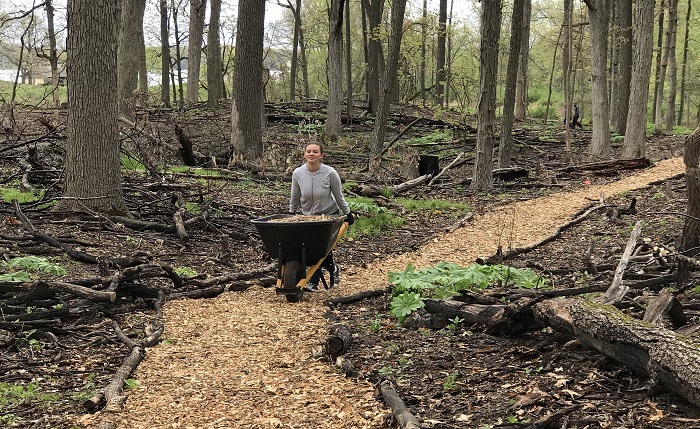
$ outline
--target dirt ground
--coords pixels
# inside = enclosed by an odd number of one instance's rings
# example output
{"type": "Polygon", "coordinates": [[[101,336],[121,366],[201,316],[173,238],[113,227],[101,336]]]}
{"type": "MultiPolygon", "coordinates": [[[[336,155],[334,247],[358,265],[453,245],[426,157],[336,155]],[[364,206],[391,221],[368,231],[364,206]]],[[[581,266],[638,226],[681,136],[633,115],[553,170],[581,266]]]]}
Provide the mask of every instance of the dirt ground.
{"type": "MultiPolygon", "coordinates": [[[[214,428],[393,428],[397,425],[377,389],[378,380],[392,380],[400,397],[425,428],[546,427],[589,428],[700,428],[699,411],[683,399],[551,328],[533,327],[510,333],[490,333],[479,326],[456,323],[439,330],[405,328],[389,314],[390,294],[339,307],[326,305],[329,299],[388,287],[388,271],[401,271],[410,263],[421,269],[445,260],[467,266],[478,258],[492,257],[500,244],[505,250],[538,242],[592,202],[604,200],[609,209],[598,211],[548,244],[504,262],[512,266],[531,268],[550,280],[555,288],[610,284],[614,268],[587,274],[584,256],[590,244],[595,265],[616,264],[629,237],[631,226],[641,219],[645,240],[674,249],[681,235],[686,199],[681,156],[683,137],[654,136],[648,145],[653,168],[602,175],[584,168],[568,169],[561,141],[540,138],[545,131],[523,125],[515,135],[519,143],[515,164],[527,168],[531,177],[514,182],[498,182],[489,194],[472,194],[461,180],[469,172],[457,171],[436,187],[417,187],[406,196],[440,198],[469,205],[476,218],[450,234],[442,232],[464,216],[464,211],[445,209],[401,213],[407,221],[401,228],[341,242],[334,253],[342,269],[342,283],[337,289],[306,294],[300,303],[289,303],[268,284],[273,272],[250,280],[230,281],[225,292],[205,299],[169,299],[163,308],[164,332],[129,379],[133,380],[122,411],[87,412],[81,402],[108,385],[130,350],[111,328],[115,321],[132,340],[141,338],[154,318],[153,297],[123,291],[116,302],[96,304],[64,294],[37,297],[14,291],[0,294],[3,315],[44,311],[43,324],[29,323],[21,330],[7,317],[0,329],[12,337],[2,346],[0,383],[35,384],[44,393],[58,395],[45,401],[27,399],[0,405],[0,418],[17,427],[214,428]],[[345,356],[358,370],[357,377],[344,376],[322,350],[330,326],[339,322],[351,328],[354,344],[345,356]],[[612,207],[628,207],[635,197],[637,214],[613,217],[612,207]],[[532,426],[539,418],[565,411],[546,426],[532,426]],[[70,308],[60,315],[49,311],[70,308]]],[[[191,239],[184,245],[175,234],[140,231],[27,207],[22,210],[36,227],[50,235],[77,241],[72,245],[87,253],[108,256],[148,255],[148,262],[195,269],[199,280],[258,269],[273,261],[265,251],[249,219],[286,211],[288,181],[266,178],[227,180],[184,173],[168,177],[171,189],[156,189],[152,180],[135,174],[127,178],[125,188],[133,211],[151,219],[167,220],[172,192],[182,193],[188,201],[209,200],[217,215],[191,227],[191,239]]],[[[26,238],[10,204],[2,204],[2,255],[6,259],[23,254],[51,254],[51,248],[26,238]]],[[[363,181],[352,149],[329,148],[327,161],[337,167],[344,179],[363,181]]],[[[72,261],[54,250],[54,256],[70,269],[63,282],[100,275],[97,267],[72,261]]],[[[143,280],[143,284],[178,295],[198,289],[193,282],[181,288],[160,276],[143,280]]],[[[629,279],[643,279],[664,273],[639,264],[628,269],[629,279]]],[[[280,133],[272,133],[280,151],[292,153],[299,146],[286,144],[280,133]]],[[[586,130],[573,133],[583,143],[589,136],[586,130]]],[[[639,293],[656,294],[664,283],[639,293]]],[[[690,324],[698,317],[689,309],[690,324]]],[[[401,180],[388,175],[383,182],[401,180]]]]}

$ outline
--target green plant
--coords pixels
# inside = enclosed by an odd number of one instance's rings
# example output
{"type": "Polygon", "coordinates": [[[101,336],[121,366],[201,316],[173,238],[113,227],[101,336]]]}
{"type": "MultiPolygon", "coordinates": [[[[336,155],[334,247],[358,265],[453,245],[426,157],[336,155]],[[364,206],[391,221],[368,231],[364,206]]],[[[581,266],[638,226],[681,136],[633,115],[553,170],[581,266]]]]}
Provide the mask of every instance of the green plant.
{"type": "Polygon", "coordinates": [[[77,401],[83,402],[93,397],[95,388],[95,381],[94,383],[95,374],[90,372],[85,378],[83,382],[83,387],[78,391],[73,393],[72,398],[77,401]]]}
{"type": "Polygon", "coordinates": [[[363,235],[370,236],[375,236],[380,234],[386,230],[401,227],[405,221],[403,218],[395,216],[387,212],[381,212],[376,215],[371,217],[356,217],[355,222],[350,229],[346,232],[346,236],[350,238],[363,235]]]}
{"type": "Polygon", "coordinates": [[[173,267],[174,272],[179,276],[183,278],[189,278],[197,276],[198,274],[196,271],[189,267],[173,267]]]}
{"type": "Polygon", "coordinates": [[[31,382],[25,385],[22,385],[0,382],[0,410],[7,410],[16,409],[18,405],[24,403],[33,405],[37,407],[43,408],[51,402],[60,398],[60,394],[44,392],[36,382],[31,382]]]}
{"type": "Polygon", "coordinates": [[[549,287],[548,281],[528,269],[519,269],[503,265],[482,265],[475,263],[466,268],[450,262],[442,262],[433,267],[417,270],[411,263],[401,272],[388,272],[389,282],[395,286],[392,292],[391,314],[398,318],[401,322],[411,313],[424,305],[423,298],[434,296],[440,298],[456,295],[463,290],[481,290],[494,285],[507,286],[532,289],[549,287]]]}
{"type": "Polygon", "coordinates": [[[458,316],[453,317],[455,318],[449,319],[448,319],[451,323],[446,326],[450,331],[454,331],[459,324],[465,321],[458,316]]]}
{"type": "Polygon", "coordinates": [[[124,382],[124,390],[132,389],[136,388],[140,386],[140,384],[137,380],[133,379],[126,379],[124,382]]]}
{"type": "Polygon", "coordinates": [[[4,266],[7,270],[11,270],[11,272],[0,275],[0,281],[21,282],[32,281],[32,276],[26,271],[37,272],[58,276],[67,274],[67,271],[63,268],[50,262],[44,258],[33,256],[25,256],[23,257],[16,257],[7,261],[2,261],[0,265],[4,266]]]}
{"type": "Polygon", "coordinates": [[[369,327],[369,329],[373,332],[378,332],[382,329],[382,325],[380,319],[376,318],[369,327]]]}
{"type": "Polygon", "coordinates": [[[413,292],[403,292],[393,297],[390,306],[390,313],[401,322],[414,311],[426,306],[420,294],[413,292]]]}
{"type": "Polygon", "coordinates": [[[38,200],[42,198],[44,194],[44,190],[38,191],[24,191],[14,188],[0,188],[0,193],[4,202],[10,202],[16,199],[20,203],[24,203],[33,202],[38,200]]]}
{"type": "Polygon", "coordinates": [[[128,171],[145,171],[145,166],[140,162],[138,158],[130,154],[122,154],[120,158],[122,167],[123,168],[128,171]]]}
{"type": "Polygon", "coordinates": [[[457,386],[457,378],[459,374],[459,372],[458,371],[454,371],[447,375],[447,376],[443,382],[443,389],[446,390],[454,390],[457,386]]]}

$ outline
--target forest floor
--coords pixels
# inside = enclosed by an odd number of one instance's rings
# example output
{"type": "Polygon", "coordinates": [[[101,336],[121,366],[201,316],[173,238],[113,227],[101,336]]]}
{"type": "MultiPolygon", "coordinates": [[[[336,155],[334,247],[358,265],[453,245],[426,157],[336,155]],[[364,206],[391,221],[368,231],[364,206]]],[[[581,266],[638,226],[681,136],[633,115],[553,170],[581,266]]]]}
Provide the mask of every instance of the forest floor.
{"type": "MultiPolygon", "coordinates": [[[[171,224],[176,202],[209,207],[213,216],[187,224],[190,240],[183,244],[171,228],[164,232],[137,230],[89,216],[79,218],[26,203],[19,206],[35,228],[83,252],[105,258],[119,256],[196,275],[179,286],[163,275],[137,279],[119,287],[115,303],[100,303],[39,287],[41,280],[56,281],[41,274],[24,289],[0,283],[0,305],[3,317],[0,333],[0,423],[24,428],[105,427],[110,423],[120,428],[210,427],[215,428],[395,428],[391,413],[376,389],[378,380],[392,380],[400,397],[425,428],[529,427],[536,421],[566,409],[557,419],[548,419],[551,427],[700,428],[700,412],[688,402],[562,333],[536,326],[498,333],[454,320],[442,329],[410,329],[389,314],[390,293],[348,305],[326,305],[329,299],[388,287],[388,271],[403,271],[409,263],[421,269],[447,260],[465,266],[494,255],[499,245],[505,250],[540,241],[585,208],[604,200],[605,206],[546,245],[503,261],[510,266],[533,269],[558,289],[609,284],[634,224],[642,220],[644,242],[673,249],[680,241],[686,202],[681,136],[653,136],[647,145],[654,168],[609,170],[583,162],[590,129],[573,131],[573,169],[565,149],[561,127],[522,123],[517,125],[514,165],[526,168],[530,177],[496,184],[490,193],[469,192],[467,167],[451,171],[434,186],[418,186],[400,197],[449,201],[454,205],[412,209],[375,198],[404,220],[402,225],[371,236],[354,234],[343,240],[333,253],[342,270],[342,283],[337,289],[306,294],[300,303],[289,303],[269,286],[274,271],[249,279],[235,275],[256,270],[272,263],[249,220],[286,211],[289,182],[281,172],[301,163],[301,146],[320,137],[312,134],[313,115],[309,112],[303,123],[272,123],[267,137],[269,169],[255,174],[236,170],[214,174],[191,170],[168,174],[164,184],[138,171],[125,174],[124,188],[131,211],[139,219],[171,224]],[[164,332],[129,379],[124,410],[88,412],[82,404],[105,388],[131,351],[113,330],[114,322],[133,342],[149,335],[156,316],[154,289],[167,292],[163,313],[164,332]],[[354,342],[345,357],[358,369],[355,377],[344,376],[322,350],[330,326],[339,322],[351,328],[354,342]],[[185,298],[213,279],[228,276],[224,291],[201,299],[185,298]],[[617,217],[613,209],[628,206],[634,197],[637,213],[617,217]],[[461,228],[444,233],[469,212],[476,216],[461,228]],[[592,262],[602,269],[591,275],[586,254],[593,245],[592,262]]],[[[411,165],[412,151],[438,155],[444,167],[461,148],[474,146],[469,127],[414,126],[404,139],[450,132],[455,143],[417,140],[390,153],[386,176],[369,178],[361,173],[370,125],[349,128],[347,141],[327,144],[327,162],[338,169],[343,179],[382,187],[405,180],[395,172],[411,165]]],[[[2,203],[0,253],[4,260],[31,254],[44,256],[69,271],[57,279],[74,285],[104,275],[96,264],[81,263],[27,235],[11,203],[2,203]]],[[[189,115],[179,123],[203,153],[216,153],[208,144],[222,140],[209,118],[189,115]]],[[[626,271],[628,281],[641,281],[669,273],[637,262],[626,271]]],[[[674,284],[668,282],[636,291],[628,312],[640,311],[640,300],[674,284]]],[[[16,157],[9,157],[10,139],[0,145],[3,168],[17,175],[16,157]]],[[[26,115],[23,139],[32,138],[38,116],[26,115]]],[[[52,194],[50,172],[34,178],[52,194]]],[[[172,132],[172,124],[151,116],[151,122],[172,132]]],[[[60,145],[65,136],[52,134],[44,140],[60,145]]],[[[698,316],[688,309],[689,324],[695,323],[698,316]]],[[[107,290],[109,282],[91,286],[96,290],[107,290]]],[[[677,298],[693,299],[688,290],[677,298]]],[[[55,154],[41,159],[49,165],[55,154]]]]}

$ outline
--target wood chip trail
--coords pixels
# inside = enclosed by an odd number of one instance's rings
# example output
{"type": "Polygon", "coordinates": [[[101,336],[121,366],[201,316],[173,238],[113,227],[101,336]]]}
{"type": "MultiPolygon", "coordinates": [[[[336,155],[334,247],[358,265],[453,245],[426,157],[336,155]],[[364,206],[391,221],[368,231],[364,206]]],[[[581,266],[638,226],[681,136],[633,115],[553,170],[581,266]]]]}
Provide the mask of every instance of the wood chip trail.
{"type": "Polygon", "coordinates": [[[491,256],[500,243],[504,248],[525,246],[540,241],[591,200],[598,200],[601,195],[612,196],[684,172],[684,164],[679,157],[658,162],[655,166],[616,182],[506,205],[484,215],[452,233],[440,235],[417,251],[370,264],[366,268],[346,267],[341,287],[330,292],[307,294],[302,302],[294,304],[275,294],[274,290],[255,287],[243,292],[229,292],[212,299],[171,301],[164,306],[165,328],[161,344],[148,350],[146,358],[133,376],[141,386],[128,391],[127,405],[122,412],[86,415],[82,422],[93,428],[110,421],[119,429],[134,428],[386,428],[391,413],[375,395],[375,388],[368,382],[346,378],[327,362],[319,358],[327,330],[324,302],[328,298],[387,286],[387,271],[401,271],[410,263],[421,269],[444,260],[467,266],[478,257],[491,256]]]}

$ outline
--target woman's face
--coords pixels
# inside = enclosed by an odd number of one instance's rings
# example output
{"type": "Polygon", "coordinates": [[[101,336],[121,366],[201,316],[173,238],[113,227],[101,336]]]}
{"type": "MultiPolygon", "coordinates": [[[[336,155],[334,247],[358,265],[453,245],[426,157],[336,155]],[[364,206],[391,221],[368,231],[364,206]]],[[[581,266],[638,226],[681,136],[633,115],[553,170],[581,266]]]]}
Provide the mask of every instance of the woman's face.
{"type": "Polygon", "coordinates": [[[318,162],[323,158],[323,154],[319,145],[314,144],[307,145],[304,153],[304,157],[307,162],[313,163],[318,162]]]}

